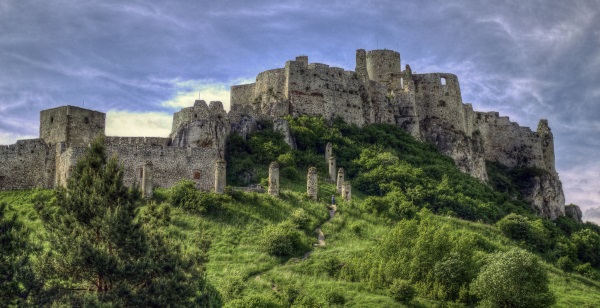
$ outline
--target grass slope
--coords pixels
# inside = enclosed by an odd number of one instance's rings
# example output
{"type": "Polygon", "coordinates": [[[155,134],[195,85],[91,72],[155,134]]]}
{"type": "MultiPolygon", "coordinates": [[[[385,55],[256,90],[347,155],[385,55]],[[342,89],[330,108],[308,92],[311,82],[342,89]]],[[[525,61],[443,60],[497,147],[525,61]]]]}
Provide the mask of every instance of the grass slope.
{"type": "MultiPolygon", "coordinates": [[[[441,155],[429,145],[418,143],[405,134],[388,127],[376,126],[360,130],[340,123],[328,128],[320,118],[289,119],[299,147],[296,151],[283,144],[281,136],[268,128],[249,137],[248,142],[233,136],[228,147],[228,180],[236,186],[265,182],[268,163],[276,159],[281,165],[281,196],[276,198],[263,194],[228,191],[228,197],[207,207],[205,212],[172,205],[173,189],[156,189],[154,203],[170,209],[171,224],[165,228],[171,237],[181,242],[191,252],[202,248],[194,246],[202,239],[210,240],[209,261],[206,265],[207,279],[220,293],[226,307],[453,307],[469,306],[469,294],[458,290],[445,289],[436,275],[439,265],[449,260],[448,256],[457,255],[466,260],[463,280],[470,281],[495,252],[520,247],[536,252],[534,246],[522,241],[506,237],[494,223],[509,213],[516,212],[535,219],[521,200],[507,173],[494,166],[498,181],[504,189],[499,192],[459,172],[448,158],[441,155]],[[328,205],[336,187],[327,178],[322,152],[327,141],[333,141],[339,168],[343,166],[353,185],[353,196],[350,202],[338,201],[337,214],[329,221],[328,205]],[[293,229],[301,234],[299,250],[280,256],[268,253],[264,246],[272,228],[293,229]],[[388,286],[399,277],[413,282],[418,296],[408,304],[397,303],[388,293],[388,286]],[[319,168],[319,199],[311,202],[306,196],[306,168],[312,164],[319,168]],[[317,226],[325,235],[325,246],[317,247],[317,226]],[[463,303],[454,302],[459,292],[463,303]]],[[[537,252],[545,259],[544,264],[556,302],[555,307],[594,307],[600,305],[600,282],[572,272],[566,272],[554,266],[554,254],[548,251],[537,252]]],[[[34,205],[36,198],[51,196],[52,191],[0,191],[0,202],[9,203],[9,212],[17,215],[32,231],[32,240],[36,241],[43,229],[34,205]]]]}

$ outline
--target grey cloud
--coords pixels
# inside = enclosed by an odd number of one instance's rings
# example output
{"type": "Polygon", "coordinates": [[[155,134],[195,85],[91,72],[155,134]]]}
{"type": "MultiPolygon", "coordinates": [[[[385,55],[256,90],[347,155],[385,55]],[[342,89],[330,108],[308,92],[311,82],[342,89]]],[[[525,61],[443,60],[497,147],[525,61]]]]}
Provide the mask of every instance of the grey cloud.
{"type": "MultiPolygon", "coordinates": [[[[173,98],[179,90],[173,81],[206,81],[223,83],[239,78],[252,78],[261,71],[281,66],[296,55],[307,54],[311,62],[321,62],[354,70],[354,49],[394,48],[402,53],[402,63],[409,63],[416,72],[442,71],[458,74],[464,99],[483,111],[495,110],[534,130],[540,117],[548,118],[554,131],[558,169],[566,173],[583,163],[600,170],[600,166],[590,158],[600,147],[593,139],[599,132],[600,38],[600,4],[597,0],[565,1],[552,0],[479,2],[475,1],[246,1],[171,1],[167,2],[129,1],[6,0],[0,3],[0,133],[17,136],[36,134],[39,110],[66,104],[81,105],[103,111],[114,109],[136,112],[173,112],[162,104],[173,98]],[[17,117],[33,127],[20,128],[7,121],[17,117]]],[[[570,189],[581,196],[584,192],[570,189]]]]}

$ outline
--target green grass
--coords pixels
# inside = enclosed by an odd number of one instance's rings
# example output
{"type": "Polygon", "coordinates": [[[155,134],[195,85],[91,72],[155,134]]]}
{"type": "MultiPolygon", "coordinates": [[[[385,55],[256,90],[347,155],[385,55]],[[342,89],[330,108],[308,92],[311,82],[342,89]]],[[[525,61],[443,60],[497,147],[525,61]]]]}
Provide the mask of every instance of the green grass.
{"type": "MultiPolygon", "coordinates": [[[[284,305],[293,299],[311,301],[327,305],[327,300],[333,293],[342,296],[346,307],[405,307],[395,302],[381,289],[371,289],[366,282],[341,280],[327,275],[322,269],[322,261],[328,258],[336,258],[343,262],[353,256],[360,255],[372,250],[393,227],[396,222],[371,214],[362,212],[356,207],[365,197],[359,193],[354,193],[352,202],[338,202],[338,212],[331,221],[327,221],[329,200],[335,188],[333,184],[320,178],[319,202],[309,201],[305,195],[305,187],[301,180],[284,184],[286,189],[282,190],[280,199],[263,194],[235,192],[232,201],[219,209],[203,216],[191,214],[177,208],[172,211],[172,224],[168,230],[173,237],[179,239],[192,250],[196,239],[204,237],[210,239],[209,261],[206,265],[208,279],[222,295],[226,302],[254,295],[263,295],[284,305]],[[322,224],[322,229],[326,236],[326,247],[315,247],[309,258],[303,260],[301,255],[284,258],[270,256],[261,249],[260,243],[262,229],[266,226],[284,221],[298,208],[304,209],[311,217],[312,228],[322,224]]],[[[550,287],[557,297],[556,307],[591,306],[600,304],[600,283],[575,274],[566,274],[551,265],[547,265],[550,281],[550,287]]],[[[33,204],[35,191],[0,192],[1,200],[9,203],[11,211],[35,231],[41,230],[33,204]]],[[[516,245],[500,233],[494,226],[436,215],[435,219],[456,229],[476,232],[501,250],[516,245]]],[[[430,307],[442,303],[418,296],[409,307],[430,307]]],[[[316,234],[306,234],[310,238],[316,243],[316,234]]]]}

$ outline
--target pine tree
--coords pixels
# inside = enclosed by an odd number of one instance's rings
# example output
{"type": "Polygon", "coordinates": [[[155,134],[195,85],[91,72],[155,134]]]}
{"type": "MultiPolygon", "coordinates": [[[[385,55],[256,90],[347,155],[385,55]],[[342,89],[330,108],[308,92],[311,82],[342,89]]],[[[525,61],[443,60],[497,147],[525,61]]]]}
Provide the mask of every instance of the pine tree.
{"type": "Polygon", "coordinates": [[[47,230],[51,248],[40,260],[40,273],[46,284],[39,305],[64,304],[75,306],[108,303],[117,306],[209,306],[215,299],[213,293],[207,294],[209,287],[204,278],[205,250],[195,254],[183,254],[180,246],[168,238],[158,224],[145,224],[141,221],[156,221],[156,219],[139,219],[137,214],[141,203],[139,190],[126,188],[123,184],[123,172],[116,157],[108,159],[102,138],[94,141],[83,157],[79,160],[68,181],[66,188],[58,190],[54,199],[41,204],[37,207],[47,230]]]}
{"type": "Polygon", "coordinates": [[[30,294],[36,290],[38,286],[38,282],[33,273],[29,256],[34,250],[28,240],[28,232],[22,223],[17,220],[16,215],[8,216],[6,203],[0,203],[0,307],[15,305],[16,306],[21,306],[25,304],[30,294]]]}

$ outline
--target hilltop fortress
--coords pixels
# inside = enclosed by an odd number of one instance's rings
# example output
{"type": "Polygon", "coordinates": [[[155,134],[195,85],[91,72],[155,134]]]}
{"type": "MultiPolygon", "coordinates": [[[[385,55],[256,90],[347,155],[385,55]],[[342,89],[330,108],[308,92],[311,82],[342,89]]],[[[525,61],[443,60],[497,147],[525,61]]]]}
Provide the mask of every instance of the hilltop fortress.
{"type": "MultiPolygon", "coordinates": [[[[169,187],[182,178],[194,180],[200,189],[209,190],[215,187],[215,178],[223,178],[223,162],[226,139],[232,131],[244,136],[256,129],[258,120],[272,120],[275,129],[283,133],[288,143],[293,146],[293,140],[286,121],[281,117],[306,115],[321,116],[326,119],[343,118],[346,122],[362,126],[374,123],[386,123],[400,127],[416,138],[433,144],[443,153],[453,158],[459,169],[484,182],[488,181],[485,161],[496,161],[510,168],[534,167],[541,171],[523,194],[541,216],[553,219],[565,214],[564,195],[555,167],[553,136],[546,120],[541,119],[536,131],[520,126],[495,112],[478,112],[473,110],[472,105],[463,103],[457,75],[447,73],[413,74],[409,65],[402,69],[400,53],[390,50],[366,51],[361,49],[356,51],[356,70],[350,71],[318,63],[309,63],[307,56],[301,56],[285,63],[285,67],[261,72],[256,78],[256,83],[231,86],[231,110],[227,113],[220,102],[195,101],[193,107],[185,108],[174,114],[170,137],[106,137],[107,153],[116,155],[125,168],[125,184],[131,185],[137,184],[149,191],[154,186],[169,187]]],[[[105,113],[69,106],[40,111],[40,139],[20,140],[15,144],[0,147],[0,190],[6,190],[38,187],[49,188],[65,184],[69,174],[91,140],[99,135],[104,135],[105,113]]]]}

